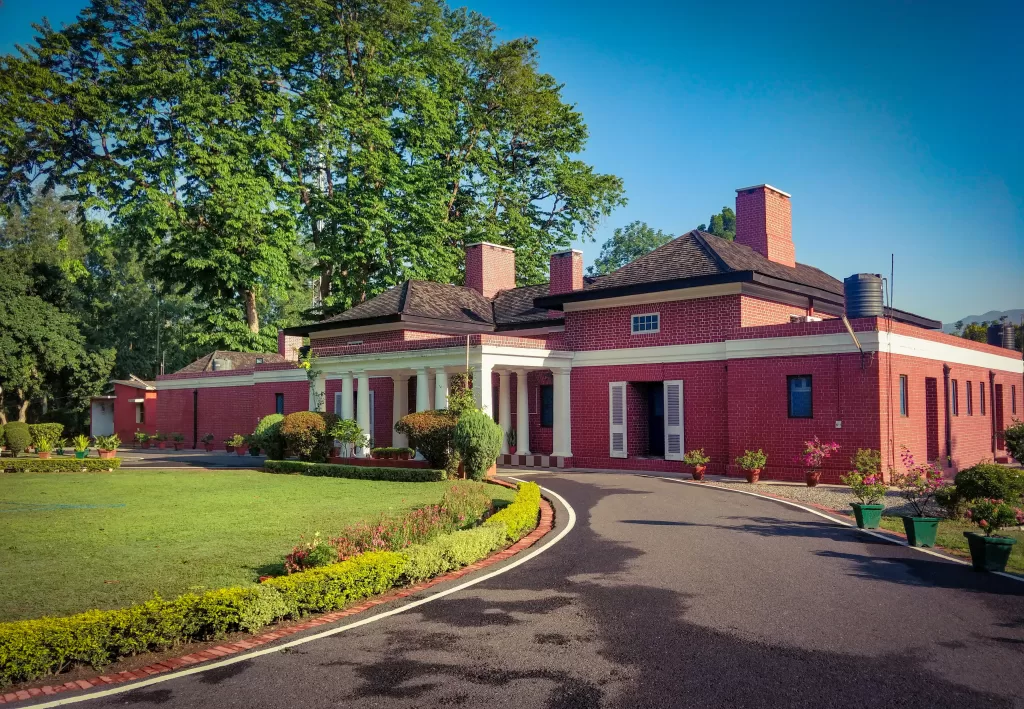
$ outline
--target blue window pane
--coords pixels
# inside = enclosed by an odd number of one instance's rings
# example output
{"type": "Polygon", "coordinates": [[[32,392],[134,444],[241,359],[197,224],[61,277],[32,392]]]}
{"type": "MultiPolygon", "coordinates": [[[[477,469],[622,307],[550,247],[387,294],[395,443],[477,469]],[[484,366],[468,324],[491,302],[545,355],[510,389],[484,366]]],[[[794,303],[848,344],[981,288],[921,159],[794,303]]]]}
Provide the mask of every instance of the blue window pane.
{"type": "Polygon", "coordinates": [[[553,427],[553,385],[541,385],[540,390],[541,406],[540,425],[543,427],[553,427]]]}
{"type": "Polygon", "coordinates": [[[789,418],[812,418],[812,379],[810,375],[788,376],[788,388],[789,418]]]}
{"type": "Polygon", "coordinates": [[[658,331],[660,322],[659,314],[648,314],[646,315],[636,315],[632,316],[632,333],[654,332],[658,331]]]}
{"type": "Polygon", "coordinates": [[[284,414],[284,393],[276,393],[275,396],[275,410],[277,414],[284,414]]]}

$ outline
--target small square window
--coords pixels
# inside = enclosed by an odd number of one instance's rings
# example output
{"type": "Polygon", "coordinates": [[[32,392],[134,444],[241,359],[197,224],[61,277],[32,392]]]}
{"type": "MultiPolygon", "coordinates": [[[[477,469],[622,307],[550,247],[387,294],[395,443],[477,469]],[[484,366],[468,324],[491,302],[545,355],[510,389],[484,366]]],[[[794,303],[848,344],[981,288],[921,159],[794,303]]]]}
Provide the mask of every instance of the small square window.
{"type": "Polygon", "coordinates": [[[788,399],[788,414],[790,418],[813,418],[812,381],[812,375],[793,375],[787,377],[788,399]]]}
{"type": "Polygon", "coordinates": [[[283,415],[284,413],[284,393],[275,393],[275,413],[283,415]]]}
{"type": "Polygon", "coordinates": [[[656,333],[660,331],[660,314],[655,313],[651,314],[643,314],[633,315],[631,319],[631,334],[645,334],[656,333]]]}
{"type": "Polygon", "coordinates": [[[260,357],[258,357],[255,359],[255,363],[258,365],[260,365],[264,363],[264,358],[260,357]]]}
{"type": "Polygon", "coordinates": [[[954,379],[951,382],[951,407],[953,416],[959,416],[958,393],[958,381],[954,379]]]}
{"type": "Polygon", "coordinates": [[[553,385],[540,385],[540,423],[541,427],[551,428],[553,425],[553,385]]]}
{"type": "Polygon", "coordinates": [[[907,375],[900,375],[899,380],[900,408],[900,414],[903,418],[908,416],[908,379],[907,375]]]}

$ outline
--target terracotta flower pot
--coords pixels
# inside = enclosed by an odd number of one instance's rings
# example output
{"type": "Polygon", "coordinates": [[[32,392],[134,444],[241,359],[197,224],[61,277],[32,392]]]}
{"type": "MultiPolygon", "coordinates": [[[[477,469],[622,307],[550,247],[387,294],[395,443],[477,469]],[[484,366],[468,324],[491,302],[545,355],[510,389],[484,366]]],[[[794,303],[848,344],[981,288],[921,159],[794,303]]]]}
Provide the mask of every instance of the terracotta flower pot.
{"type": "Polygon", "coordinates": [[[753,469],[745,470],[745,477],[747,482],[751,484],[759,482],[759,478],[761,471],[760,467],[753,469]]]}
{"type": "Polygon", "coordinates": [[[238,456],[242,456],[245,454],[246,450],[246,446],[239,446],[235,448],[235,451],[238,456]]]}
{"type": "Polygon", "coordinates": [[[166,441],[159,441],[158,444],[158,449],[162,449],[160,450],[166,449],[166,441]]]}
{"type": "Polygon", "coordinates": [[[142,442],[141,445],[143,449],[149,449],[151,446],[151,442],[147,440],[142,442]]]}
{"type": "Polygon", "coordinates": [[[211,443],[208,443],[204,444],[204,447],[207,452],[213,452],[214,448],[213,444],[211,443]]]}
{"type": "Polygon", "coordinates": [[[407,451],[402,451],[399,455],[400,459],[403,460],[410,460],[411,456],[410,452],[406,450],[407,451]]]}
{"type": "Polygon", "coordinates": [[[225,443],[225,450],[228,454],[235,451],[235,447],[225,443]]]}
{"type": "Polygon", "coordinates": [[[692,476],[694,481],[703,481],[706,469],[706,465],[695,465],[693,471],[692,476]]]}
{"type": "Polygon", "coordinates": [[[49,459],[51,456],[51,452],[47,452],[41,451],[37,454],[40,459],[49,459]]]}
{"type": "Polygon", "coordinates": [[[821,472],[816,470],[814,471],[806,471],[806,485],[809,487],[816,487],[820,480],[821,472]]]}
{"type": "Polygon", "coordinates": [[[99,450],[98,455],[100,459],[110,459],[115,457],[117,450],[99,450]]]}

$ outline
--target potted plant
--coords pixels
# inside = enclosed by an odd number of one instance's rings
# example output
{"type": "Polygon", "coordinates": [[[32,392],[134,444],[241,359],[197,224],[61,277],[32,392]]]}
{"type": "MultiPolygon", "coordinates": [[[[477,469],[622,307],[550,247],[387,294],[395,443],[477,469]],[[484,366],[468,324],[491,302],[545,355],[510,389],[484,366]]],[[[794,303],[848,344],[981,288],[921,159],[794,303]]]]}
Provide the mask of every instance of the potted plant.
{"type": "Polygon", "coordinates": [[[35,447],[39,458],[42,459],[49,459],[54,447],[53,442],[45,436],[39,436],[36,441],[35,447]]]}
{"type": "Polygon", "coordinates": [[[405,447],[398,449],[399,453],[398,457],[401,460],[410,460],[413,456],[415,452],[412,448],[405,447]]]}
{"type": "Polygon", "coordinates": [[[149,435],[143,431],[137,429],[134,435],[134,441],[142,448],[149,448],[149,435]]]}
{"type": "Polygon", "coordinates": [[[167,435],[159,431],[157,431],[153,437],[156,440],[158,449],[165,449],[166,447],[167,435]]]}
{"type": "Polygon", "coordinates": [[[510,427],[506,434],[506,439],[510,455],[515,455],[517,450],[517,432],[515,427],[510,427]]]}
{"type": "Polygon", "coordinates": [[[344,446],[344,457],[353,457],[356,448],[366,448],[370,443],[369,436],[363,432],[355,420],[348,419],[342,419],[337,422],[329,433],[344,446]]]}
{"type": "Polygon", "coordinates": [[[231,436],[225,443],[228,452],[236,452],[237,455],[242,456],[245,452],[246,441],[244,435],[236,433],[231,436]]]}
{"type": "Polygon", "coordinates": [[[882,512],[886,506],[881,503],[886,493],[886,486],[880,471],[881,456],[879,451],[870,449],[859,449],[850,461],[856,469],[840,479],[848,486],[860,502],[851,503],[858,528],[864,529],[874,529],[879,526],[882,512]]]}
{"type": "Polygon", "coordinates": [[[822,467],[825,459],[829,458],[833,453],[839,449],[839,445],[834,442],[822,443],[816,435],[813,439],[805,442],[803,453],[797,460],[803,464],[806,468],[805,482],[808,487],[816,487],[820,480],[822,467]]]}
{"type": "Polygon", "coordinates": [[[121,441],[117,435],[113,434],[114,435],[97,437],[97,441],[98,454],[101,459],[108,459],[113,458],[116,454],[117,450],[121,444],[121,441]]]}
{"type": "Polygon", "coordinates": [[[686,453],[683,458],[683,464],[693,467],[692,478],[696,481],[703,481],[707,463],[712,459],[705,455],[705,450],[702,448],[692,450],[686,453]]]}
{"type": "Polygon", "coordinates": [[[261,443],[259,436],[251,434],[246,437],[246,443],[251,456],[256,457],[260,455],[261,443]]]}
{"type": "Polygon", "coordinates": [[[182,445],[184,441],[184,435],[180,433],[172,433],[170,437],[171,437],[173,444],[174,450],[180,450],[182,445]]]}
{"type": "Polygon", "coordinates": [[[55,449],[56,453],[60,456],[65,456],[65,449],[67,445],[67,438],[58,438],[56,444],[55,449]]]}
{"type": "Polygon", "coordinates": [[[89,437],[80,434],[74,438],[72,442],[75,450],[75,459],[83,459],[87,457],[90,441],[89,437]]]}
{"type": "Polygon", "coordinates": [[[213,450],[213,445],[214,437],[212,433],[207,433],[200,439],[203,444],[206,451],[211,453],[213,450]]]}
{"type": "Polygon", "coordinates": [[[972,504],[965,515],[981,528],[985,534],[974,532],[962,532],[967,539],[972,559],[972,566],[977,571],[1004,571],[1016,539],[995,534],[1001,529],[1015,524],[1024,526],[1024,511],[998,499],[977,499],[972,504]]]}
{"type": "Polygon", "coordinates": [[[767,458],[760,448],[756,451],[745,450],[744,454],[736,458],[735,462],[744,471],[747,482],[752,484],[758,482],[760,474],[765,466],[767,458]]]}
{"type": "Polygon", "coordinates": [[[370,457],[374,459],[382,459],[389,456],[386,455],[386,449],[381,447],[371,448],[370,457]]]}
{"type": "Polygon", "coordinates": [[[902,517],[909,545],[929,547],[934,546],[938,529],[939,518],[927,515],[929,505],[937,492],[944,484],[942,472],[935,464],[916,464],[913,456],[906,446],[902,446],[901,459],[906,472],[890,471],[890,482],[911,506],[916,514],[902,517]]]}

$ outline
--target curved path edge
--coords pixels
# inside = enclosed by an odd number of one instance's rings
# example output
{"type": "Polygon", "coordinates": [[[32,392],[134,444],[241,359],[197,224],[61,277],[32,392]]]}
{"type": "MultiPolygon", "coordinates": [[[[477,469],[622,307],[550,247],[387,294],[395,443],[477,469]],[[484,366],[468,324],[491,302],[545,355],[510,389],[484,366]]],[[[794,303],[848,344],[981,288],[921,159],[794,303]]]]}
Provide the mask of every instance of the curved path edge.
{"type": "MultiPolygon", "coordinates": [[[[466,567],[412,586],[400,587],[349,608],[325,614],[298,624],[175,658],[170,658],[139,669],[51,686],[7,693],[0,697],[0,705],[31,700],[69,691],[84,691],[105,687],[98,692],[62,697],[41,703],[22,705],[40,709],[68,705],[125,692],[248,660],[331,636],[405,612],[455,593],[507,572],[542,554],[559,542],[572,530],[576,522],[576,512],[563,497],[547,488],[541,487],[543,493],[538,525],[533,531],[507,548],[466,567]],[[367,611],[389,601],[404,598],[436,585],[451,581],[513,557],[516,559],[498,569],[422,598],[417,599],[395,608],[350,623],[269,647],[254,649],[285,637],[367,611]],[[554,510],[546,496],[556,499],[564,507],[567,516],[566,523],[553,538],[526,554],[521,553],[554,530],[554,510]]],[[[498,484],[507,484],[499,480],[493,480],[498,484]]]]}
{"type": "MultiPolygon", "coordinates": [[[[906,541],[905,535],[885,530],[862,529],[833,511],[813,505],[804,504],[788,498],[707,483],[668,477],[649,475],[655,478],[683,484],[696,486],[755,497],[791,506],[850,529],[885,541],[893,544],[905,546],[913,550],[961,565],[971,566],[971,562],[947,552],[931,548],[912,546],[906,541]]],[[[1024,583],[1024,576],[1006,572],[988,572],[1002,577],[1024,583]]]]}

